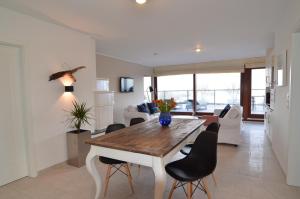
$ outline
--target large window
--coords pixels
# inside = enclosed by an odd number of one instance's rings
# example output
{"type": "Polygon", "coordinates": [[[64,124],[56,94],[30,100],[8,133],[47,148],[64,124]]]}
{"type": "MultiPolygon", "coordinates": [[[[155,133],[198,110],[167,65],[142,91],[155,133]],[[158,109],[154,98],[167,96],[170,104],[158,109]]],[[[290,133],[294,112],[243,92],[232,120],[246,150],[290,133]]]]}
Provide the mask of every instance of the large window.
{"type": "Polygon", "coordinates": [[[262,69],[252,69],[251,72],[251,114],[254,115],[260,114],[264,114],[264,110],[265,96],[266,83],[265,79],[266,77],[265,70],[264,68],[262,69]]]}
{"type": "Polygon", "coordinates": [[[198,114],[212,113],[216,109],[223,109],[227,104],[234,105],[239,105],[243,106],[243,115],[246,120],[255,118],[256,119],[263,118],[265,98],[265,91],[266,87],[265,78],[265,68],[254,68],[252,69],[246,68],[243,73],[238,72],[232,73],[205,73],[180,75],[160,76],[154,78],[154,85],[156,85],[156,96],[160,99],[169,99],[173,97],[177,103],[177,107],[172,111],[179,112],[195,112],[198,114]]]}
{"type": "Polygon", "coordinates": [[[157,77],[157,91],[158,99],[169,99],[173,97],[177,103],[177,104],[176,108],[172,111],[183,112],[192,112],[193,110],[193,77],[192,73],[187,75],[179,75],[163,76],[157,77]]]}
{"type": "Polygon", "coordinates": [[[149,88],[152,84],[151,83],[151,77],[147,76],[148,77],[144,77],[144,101],[152,101],[152,94],[149,89],[149,88]]]}
{"type": "Polygon", "coordinates": [[[196,74],[196,89],[197,95],[196,112],[212,112],[216,109],[222,109],[227,104],[235,105],[236,104],[240,104],[240,77],[241,79],[240,73],[214,73],[210,74],[196,74]]]}

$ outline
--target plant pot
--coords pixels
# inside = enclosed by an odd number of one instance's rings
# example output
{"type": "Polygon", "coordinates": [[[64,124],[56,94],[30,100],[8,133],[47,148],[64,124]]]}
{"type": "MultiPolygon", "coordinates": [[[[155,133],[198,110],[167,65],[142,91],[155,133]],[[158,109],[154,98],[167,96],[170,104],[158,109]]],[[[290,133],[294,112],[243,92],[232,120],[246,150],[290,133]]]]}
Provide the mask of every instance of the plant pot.
{"type": "Polygon", "coordinates": [[[91,132],[88,130],[80,130],[80,132],[76,131],[71,131],[67,132],[67,145],[68,159],[67,163],[70,165],[77,167],[81,167],[85,165],[85,160],[88,153],[90,149],[90,145],[86,144],[85,141],[91,138],[91,132]]]}
{"type": "Polygon", "coordinates": [[[170,112],[161,112],[159,116],[159,120],[160,124],[164,127],[168,127],[172,120],[170,112]]]}

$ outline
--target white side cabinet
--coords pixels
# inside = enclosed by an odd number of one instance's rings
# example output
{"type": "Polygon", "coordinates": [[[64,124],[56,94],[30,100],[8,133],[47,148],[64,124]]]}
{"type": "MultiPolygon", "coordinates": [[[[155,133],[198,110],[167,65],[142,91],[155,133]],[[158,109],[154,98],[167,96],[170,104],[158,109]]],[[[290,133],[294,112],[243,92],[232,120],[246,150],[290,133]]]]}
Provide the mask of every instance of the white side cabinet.
{"type": "Polygon", "coordinates": [[[265,119],[264,123],[265,127],[265,132],[267,135],[271,143],[272,143],[272,134],[271,123],[272,113],[272,109],[270,107],[266,106],[265,109],[265,114],[264,121],[265,119]]]}
{"type": "Polygon", "coordinates": [[[114,94],[113,92],[109,92],[97,91],[95,93],[95,109],[96,125],[96,129],[99,130],[105,129],[107,126],[113,123],[113,112],[114,98],[114,94]]]}

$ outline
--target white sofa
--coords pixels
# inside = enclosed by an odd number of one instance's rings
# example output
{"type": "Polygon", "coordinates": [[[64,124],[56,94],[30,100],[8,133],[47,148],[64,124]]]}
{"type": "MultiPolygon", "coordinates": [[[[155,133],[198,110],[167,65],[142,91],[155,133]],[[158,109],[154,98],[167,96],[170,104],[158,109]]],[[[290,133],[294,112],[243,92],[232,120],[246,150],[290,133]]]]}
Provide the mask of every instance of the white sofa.
{"type": "Polygon", "coordinates": [[[153,117],[158,117],[159,113],[151,114],[151,115],[148,113],[138,112],[137,107],[138,106],[129,105],[128,107],[124,109],[124,121],[126,126],[129,126],[130,125],[130,121],[132,118],[136,118],[141,117],[139,118],[144,118],[146,121],[155,118],[153,117]]]}
{"type": "MultiPolygon", "coordinates": [[[[230,109],[223,118],[219,118],[220,127],[218,135],[218,143],[231,144],[237,146],[241,143],[241,137],[242,119],[243,109],[241,106],[235,105],[230,108],[230,109]]],[[[223,109],[216,109],[214,113],[215,115],[219,115],[222,110],[223,109]]]]}

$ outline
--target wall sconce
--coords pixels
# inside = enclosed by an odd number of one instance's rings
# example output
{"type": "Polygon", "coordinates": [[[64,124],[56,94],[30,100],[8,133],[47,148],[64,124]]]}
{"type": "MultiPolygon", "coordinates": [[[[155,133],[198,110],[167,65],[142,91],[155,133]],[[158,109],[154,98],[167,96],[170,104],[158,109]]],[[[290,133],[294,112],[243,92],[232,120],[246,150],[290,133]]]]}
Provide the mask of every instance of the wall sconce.
{"type": "Polygon", "coordinates": [[[73,69],[69,70],[68,70],[57,72],[49,76],[49,81],[55,80],[61,78],[61,80],[63,84],[65,87],[65,92],[69,92],[69,93],[74,91],[74,87],[71,84],[75,82],[76,82],[76,78],[72,75],[76,72],[81,69],[87,68],[84,66],[80,66],[73,69]]]}
{"type": "Polygon", "coordinates": [[[74,90],[74,86],[70,85],[72,86],[65,86],[65,92],[73,92],[74,90]]]}

